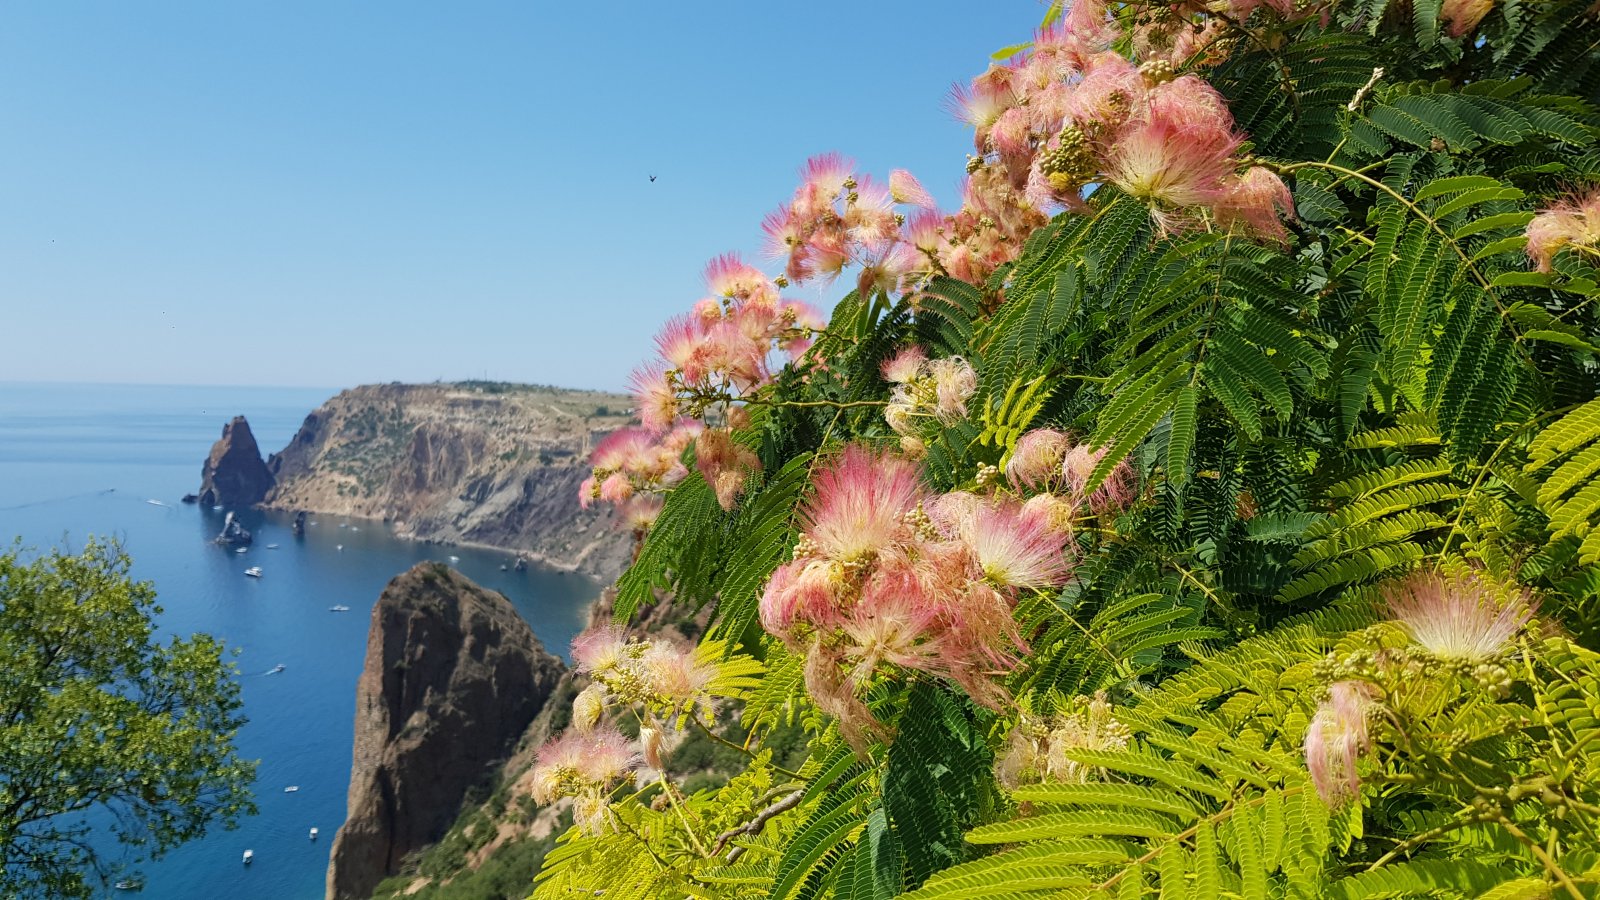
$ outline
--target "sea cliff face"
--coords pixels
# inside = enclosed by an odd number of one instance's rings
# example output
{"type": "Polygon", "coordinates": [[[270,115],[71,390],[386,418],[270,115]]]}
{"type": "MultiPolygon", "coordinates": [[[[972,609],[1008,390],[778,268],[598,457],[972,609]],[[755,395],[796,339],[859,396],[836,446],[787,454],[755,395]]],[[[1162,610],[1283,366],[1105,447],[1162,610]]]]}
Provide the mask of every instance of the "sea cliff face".
{"type": "Polygon", "coordinates": [[[386,587],[373,611],[364,668],[358,683],[354,749],[347,819],[334,842],[327,878],[328,900],[362,900],[411,853],[439,839],[453,822],[467,790],[484,779],[491,763],[509,756],[567,672],[561,660],[548,653],[504,596],[482,589],[452,568],[424,562],[397,577],[386,587]]]}
{"type": "Polygon", "coordinates": [[[202,469],[202,481],[197,501],[206,506],[220,505],[238,507],[259,504],[274,487],[274,479],[267,466],[263,463],[257,443],[244,416],[237,416],[224,426],[220,439],[214,444],[202,469]]]}
{"type": "Polygon", "coordinates": [[[594,441],[628,423],[629,398],[614,394],[517,385],[465,383],[418,385],[366,385],[341,392],[309,416],[288,446],[268,459],[267,467],[276,482],[264,505],[273,508],[389,520],[401,536],[450,543],[474,543],[524,552],[549,564],[581,571],[608,582],[627,565],[632,539],[615,528],[609,508],[579,509],[577,489],[588,473],[587,454],[594,441]]]}

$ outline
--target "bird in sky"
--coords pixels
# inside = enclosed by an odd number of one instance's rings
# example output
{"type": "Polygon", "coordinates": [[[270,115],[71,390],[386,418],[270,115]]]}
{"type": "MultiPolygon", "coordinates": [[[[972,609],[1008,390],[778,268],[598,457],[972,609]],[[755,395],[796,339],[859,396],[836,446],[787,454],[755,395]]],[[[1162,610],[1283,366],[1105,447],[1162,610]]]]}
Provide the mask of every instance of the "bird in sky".
{"type": "Polygon", "coordinates": [[[657,180],[657,176],[653,174],[648,176],[650,182],[654,182],[657,180]]]}

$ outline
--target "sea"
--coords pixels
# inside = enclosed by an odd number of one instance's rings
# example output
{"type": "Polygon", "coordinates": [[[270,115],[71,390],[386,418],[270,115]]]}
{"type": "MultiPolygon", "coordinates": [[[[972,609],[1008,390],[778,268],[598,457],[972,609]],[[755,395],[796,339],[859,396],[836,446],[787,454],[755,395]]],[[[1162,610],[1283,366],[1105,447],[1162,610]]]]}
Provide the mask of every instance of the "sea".
{"type": "MultiPolygon", "coordinates": [[[[288,515],[235,509],[257,540],[244,554],[213,544],[227,511],[182,504],[179,498],[198,489],[203,461],[229,418],[245,414],[264,453],[286,446],[304,417],[335,391],[286,388],[0,383],[0,543],[17,537],[29,549],[78,548],[91,536],[116,538],[132,558],[134,576],[154,583],[163,611],[158,624],[167,633],[209,632],[234,649],[247,723],[237,737],[241,755],[260,762],[254,791],[259,811],[231,831],[218,830],[119,877],[141,877],[144,887],[136,894],[107,887],[106,896],[193,900],[315,900],[323,896],[330,845],[346,814],[356,692],[373,604],[389,579],[421,560],[446,561],[475,581],[507,596],[551,651],[564,656],[600,588],[584,576],[538,568],[515,572],[510,554],[474,548],[452,548],[398,539],[382,522],[314,514],[302,539],[293,536],[288,515]],[[259,579],[243,574],[254,565],[263,570],[259,579]],[[252,865],[241,863],[246,849],[254,851],[252,865]]],[[[130,864],[112,848],[112,862],[130,864]]]]}

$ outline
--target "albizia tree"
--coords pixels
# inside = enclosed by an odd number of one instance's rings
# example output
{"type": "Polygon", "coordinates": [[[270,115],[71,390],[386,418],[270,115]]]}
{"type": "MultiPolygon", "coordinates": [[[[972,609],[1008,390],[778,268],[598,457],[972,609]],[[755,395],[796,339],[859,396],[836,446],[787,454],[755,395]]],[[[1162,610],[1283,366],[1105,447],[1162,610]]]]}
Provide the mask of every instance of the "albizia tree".
{"type": "Polygon", "coordinates": [[[583,500],[621,504],[643,544],[619,587],[620,620],[661,595],[714,608],[711,631],[697,648],[629,639],[618,629],[583,636],[574,654],[594,680],[535,772],[541,802],[573,797],[579,821],[539,874],[536,896],[675,897],[1597,897],[1600,888],[1600,312],[1600,9],[1589,0],[1238,0],[1081,3],[1051,9],[1040,31],[949,98],[975,135],[957,210],[941,212],[911,172],[875,177],[833,153],[806,162],[798,189],[765,220],[772,270],[723,256],[707,268],[708,294],[662,328],[655,356],[635,374],[641,424],[599,447],[583,500]],[[736,736],[750,763],[722,789],[689,795],[662,776],[662,751],[683,728],[736,736]],[[809,730],[810,758],[797,772],[775,766],[762,740],[790,720],[809,730]],[[828,319],[784,293],[802,282],[836,283],[844,294],[828,319]]]}

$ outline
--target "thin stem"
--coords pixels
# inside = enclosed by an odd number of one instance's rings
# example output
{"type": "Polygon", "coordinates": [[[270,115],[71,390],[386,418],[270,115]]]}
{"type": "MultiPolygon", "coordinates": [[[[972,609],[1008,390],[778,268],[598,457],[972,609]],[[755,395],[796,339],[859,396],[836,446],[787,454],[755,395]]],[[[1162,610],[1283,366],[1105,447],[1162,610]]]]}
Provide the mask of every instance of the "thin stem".
{"type": "Polygon", "coordinates": [[[1524,832],[1501,811],[1494,820],[1517,840],[1525,845],[1541,863],[1549,874],[1557,880],[1575,900],[1585,900],[1583,895],[1571,878],[1561,867],[1551,854],[1524,832]]]}
{"type": "Polygon", "coordinates": [[[879,400],[845,401],[818,400],[810,401],[788,400],[769,400],[751,397],[742,399],[744,403],[751,405],[761,405],[773,407],[824,407],[842,409],[861,407],[879,407],[886,406],[888,401],[879,400]]]}
{"type": "Polygon", "coordinates": [[[681,806],[675,789],[667,780],[665,774],[661,774],[659,782],[668,798],[669,803],[677,813],[692,844],[699,855],[706,858],[711,855],[701,842],[696,831],[689,821],[685,812],[681,806]]]}
{"type": "MultiPolygon", "coordinates": [[[[723,746],[739,752],[754,760],[758,756],[745,747],[730,741],[717,734],[694,715],[690,715],[689,721],[715,742],[723,746]]],[[[798,774],[769,761],[769,765],[776,771],[788,777],[799,780],[803,777],[798,774]]]]}

